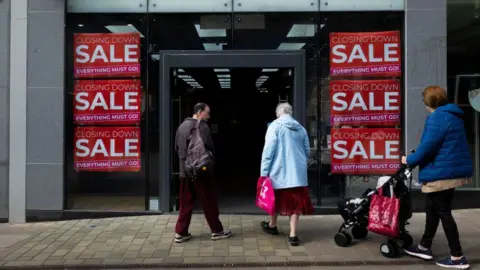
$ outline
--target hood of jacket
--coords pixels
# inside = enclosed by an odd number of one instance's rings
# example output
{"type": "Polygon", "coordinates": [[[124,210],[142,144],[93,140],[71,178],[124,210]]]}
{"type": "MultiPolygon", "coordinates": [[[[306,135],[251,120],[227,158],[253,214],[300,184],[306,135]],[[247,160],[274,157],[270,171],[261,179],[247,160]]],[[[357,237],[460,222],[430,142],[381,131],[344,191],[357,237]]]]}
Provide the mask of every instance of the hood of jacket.
{"type": "Polygon", "coordinates": [[[454,104],[450,103],[439,107],[434,111],[437,112],[444,112],[452,114],[459,117],[463,117],[464,115],[464,113],[462,109],[458,106],[454,104]]]}
{"type": "Polygon", "coordinates": [[[282,116],[275,121],[276,122],[280,125],[292,130],[300,130],[303,128],[298,121],[295,120],[292,116],[288,115],[283,115],[285,116],[282,116]]]}
{"type": "MultiPolygon", "coordinates": [[[[189,121],[196,122],[199,120],[191,117],[187,117],[185,120],[185,121],[189,121]]],[[[204,122],[206,121],[201,120],[204,122]]]]}

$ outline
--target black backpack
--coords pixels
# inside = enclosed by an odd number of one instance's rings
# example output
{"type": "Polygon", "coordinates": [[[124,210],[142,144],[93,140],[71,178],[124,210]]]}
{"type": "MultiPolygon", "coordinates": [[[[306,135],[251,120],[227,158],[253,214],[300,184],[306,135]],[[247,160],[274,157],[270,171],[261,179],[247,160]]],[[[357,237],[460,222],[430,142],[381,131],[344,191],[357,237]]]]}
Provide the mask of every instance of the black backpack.
{"type": "Polygon", "coordinates": [[[212,170],[214,163],[213,155],[205,146],[204,140],[203,140],[200,128],[201,121],[199,120],[191,131],[188,140],[187,152],[185,164],[185,169],[187,176],[194,178],[199,172],[203,172],[212,170]]]}

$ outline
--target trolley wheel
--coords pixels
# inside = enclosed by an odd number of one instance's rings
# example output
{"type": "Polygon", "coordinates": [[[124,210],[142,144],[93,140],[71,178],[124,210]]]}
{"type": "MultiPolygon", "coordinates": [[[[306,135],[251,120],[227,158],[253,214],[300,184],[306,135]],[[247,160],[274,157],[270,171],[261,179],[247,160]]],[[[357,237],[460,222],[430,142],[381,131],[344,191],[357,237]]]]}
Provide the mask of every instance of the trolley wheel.
{"type": "Polygon", "coordinates": [[[400,252],[400,250],[396,242],[392,240],[388,240],[387,242],[380,245],[380,251],[383,256],[389,258],[395,258],[399,256],[400,252]]]}
{"type": "Polygon", "coordinates": [[[336,234],[334,239],[336,244],[341,247],[347,247],[351,245],[352,243],[352,238],[348,233],[344,232],[340,232],[336,234]]]}
{"type": "Polygon", "coordinates": [[[353,227],[351,232],[354,239],[358,239],[358,240],[367,238],[368,232],[368,231],[366,227],[359,225],[361,226],[355,226],[353,227]]]}
{"type": "Polygon", "coordinates": [[[400,240],[403,242],[402,247],[404,249],[410,248],[413,244],[413,239],[411,235],[407,233],[400,235],[400,240]]]}

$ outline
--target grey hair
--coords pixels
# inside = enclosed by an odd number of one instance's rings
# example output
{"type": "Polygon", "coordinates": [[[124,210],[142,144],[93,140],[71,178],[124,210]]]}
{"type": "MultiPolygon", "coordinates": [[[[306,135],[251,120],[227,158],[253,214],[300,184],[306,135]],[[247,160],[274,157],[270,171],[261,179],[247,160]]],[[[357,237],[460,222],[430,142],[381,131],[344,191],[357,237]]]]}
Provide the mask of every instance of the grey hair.
{"type": "Polygon", "coordinates": [[[288,103],[281,103],[277,105],[276,109],[276,113],[277,117],[279,117],[286,114],[289,115],[293,115],[293,110],[292,106],[288,103]]]}

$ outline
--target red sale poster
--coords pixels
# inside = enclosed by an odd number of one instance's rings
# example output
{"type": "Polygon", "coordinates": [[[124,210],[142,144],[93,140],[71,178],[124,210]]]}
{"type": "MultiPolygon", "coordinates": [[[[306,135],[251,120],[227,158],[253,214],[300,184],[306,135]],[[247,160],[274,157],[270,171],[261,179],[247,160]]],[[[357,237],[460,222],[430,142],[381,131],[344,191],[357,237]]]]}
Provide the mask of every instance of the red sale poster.
{"type": "Polygon", "coordinates": [[[367,76],[401,76],[401,52],[400,31],[390,31],[388,32],[369,32],[347,33],[330,33],[330,75],[334,77],[337,76],[358,76],[362,75],[367,76]]]}
{"type": "Polygon", "coordinates": [[[141,99],[140,94],[141,84],[140,80],[76,80],[74,84],[74,122],[78,124],[120,124],[127,125],[132,124],[134,125],[140,123],[141,117],[141,99]]]}
{"type": "Polygon", "coordinates": [[[78,33],[74,35],[74,74],[75,78],[110,77],[140,77],[140,33],[101,33],[97,34],[83,33],[78,33]]]}
{"type": "Polygon", "coordinates": [[[390,128],[341,128],[337,129],[333,128],[331,131],[332,140],[331,161],[331,172],[335,174],[371,175],[394,174],[400,167],[400,129],[390,128]]]}
{"type": "Polygon", "coordinates": [[[74,142],[74,167],[76,171],[92,171],[115,172],[140,172],[141,164],[140,135],[140,127],[78,127],[75,129],[74,142]]]}
{"type": "Polygon", "coordinates": [[[400,125],[400,104],[401,100],[400,95],[401,85],[398,80],[331,80],[330,84],[330,123],[334,126],[344,125],[359,126],[391,126],[400,125]]]}

